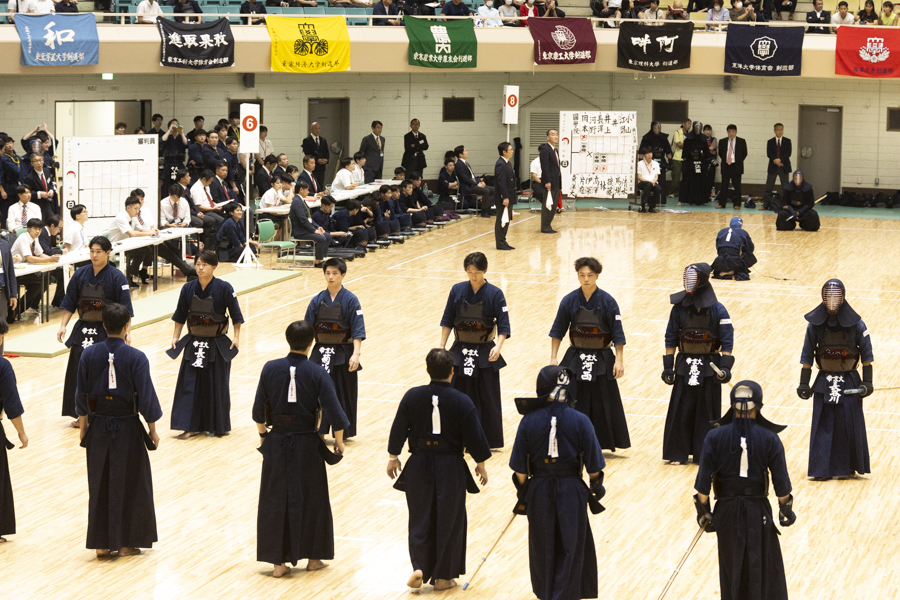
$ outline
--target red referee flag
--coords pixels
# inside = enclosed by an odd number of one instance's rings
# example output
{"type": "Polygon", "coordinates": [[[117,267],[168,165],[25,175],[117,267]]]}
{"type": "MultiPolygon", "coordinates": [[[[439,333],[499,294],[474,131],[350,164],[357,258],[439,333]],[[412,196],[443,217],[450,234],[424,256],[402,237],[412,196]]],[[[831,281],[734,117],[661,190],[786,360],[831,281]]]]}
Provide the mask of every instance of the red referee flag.
{"type": "Polygon", "coordinates": [[[841,26],[837,31],[835,74],[852,76],[877,78],[900,77],[900,29],[841,26]]]}

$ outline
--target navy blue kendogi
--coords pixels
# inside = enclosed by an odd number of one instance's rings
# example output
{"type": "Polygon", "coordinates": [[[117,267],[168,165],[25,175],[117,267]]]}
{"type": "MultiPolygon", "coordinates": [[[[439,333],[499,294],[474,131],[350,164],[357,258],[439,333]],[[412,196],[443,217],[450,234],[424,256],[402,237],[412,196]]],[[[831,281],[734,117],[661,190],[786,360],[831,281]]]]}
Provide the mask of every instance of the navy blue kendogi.
{"type": "MultiPolygon", "coordinates": [[[[315,327],[316,341],[309,359],[314,363],[323,367],[330,374],[341,407],[349,422],[348,426],[344,428],[344,439],[356,436],[358,389],[358,372],[363,369],[361,365],[354,371],[349,371],[349,360],[353,353],[353,339],[366,339],[365,325],[360,302],[352,292],[342,287],[333,300],[328,290],[324,290],[311,299],[303,319],[315,327]]],[[[338,428],[324,415],[318,432],[323,435],[338,428]]]]}
{"type": "Polygon", "coordinates": [[[324,456],[330,455],[332,465],[338,458],[327,449],[315,430],[318,411],[338,430],[346,430],[349,423],[337,399],[331,379],[324,369],[308,360],[304,354],[290,352],[287,357],[270,361],[263,366],[252,412],[255,423],[271,423],[272,429],[265,437],[259,450],[263,457],[257,525],[257,560],[277,565],[285,563],[295,564],[302,559],[334,559],[333,521],[324,456]]]}
{"type": "Polygon", "coordinates": [[[409,514],[409,552],[413,569],[422,571],[424,581],[434,584],[437,579],[452,580],[465,573],[467,528],[466,493],[478,493],[479,489],[469,470],[463,452],[467,451],[476,463],[482,463],[492,456],[473,403],[466,395],[451,387],[449,382],[433,381],[428,385],[411,388],[402,398],[391,428],[387,452],[394,457],[400,455],[407,438],[411,455],[394,487],[405,492],[409,514]],[[437,409],[439,426],[434,428],[433,414],[437,409]]]}
{"type": "Polygon", "coordinates": [[[712,277],[719,279],[733,279],[739,281],[746,281],[750,279],[749,268],[758,262],[753,252],[755,248],[749,233],[742,229],[743,222],[741,218],[736,216],[731,219],[729,227],[720,230],[716,239],[717,258],[713,262],[711,266],[713,271],[712,277]]]}
{"type": "Polygon", "coordinates": [[[86,449],[89,488],[90,492],[87,549],[150,548],[157,539],[157,533],[149,456],[147,451],[156,449],[137,415],[142,416],[147,423],[156,423],[163,415],[150,375],[149,363],[144,353],[126,344],[122,338],[112,337],[86,348],[79,363],[76,408],[78,416],[88,416],[88,428],[80,445],[86,449]]]}
{"type": "Polygon", "coordinates": [[[12,366],[6,358],[0,356],[0,537],[16,533],[16,523],[13,497],[7,452],[15,447],[7,437],[1,421],[3,415],[12,420],[20,417],[24,412],[18,392],[16,377],[12,366]]]}
{"type": "Polygon", "coordinates": [[[502,448],[504,443],[499,370],[507,365],[501,355],[494,362],[489,361],[490,352],[494,345],[495,334],[509,337],[511,332],[505,297],[501,289],[486,281],[478,291],[474,292],[470,282],[456,283],[452,288],[439,326],[454,329],[455,339],[450,351],[455,359],[455,373],[452,385],[471,399],[479,413],[479,417],[490,448],[502,448]]]}
{"type": "Polygon", "coordinates": [[[102,312],[105,307],[114,303],[120,304],[128,309],[133,318],[133,311],[128,282],[124,274],[108,262],[99,272],[95,273],[93,264],[88,264],[77,269],[70,281],[60,307],[64,311],[78,314],[78,318],[65,344],[70,349],[65,378],[61,415],[76,418],[75,401],[75,394],[79,361],[84,350],[94,344],[107,339],[107,333],[102,324],[102,312]]]}
{"type": "Polygon", "coordinates": [[[770,472],[775,493],[779,500],[779,522],[784,527],[792,525],[797,518],[792,509],[793,502],[791,482],[787,470],[784,448],[778,435],[786,426],[772,424],[760,414],[763,396],[761,387],[753,381],[741,381],[734,386],[731,396],[732,407],[707,436],[703,444],[695,486],[698,493],[708,497],[712,486],[717,501],[712,513],[708,499],[704,502],[694,495],[700,525],[711,521],[706,530],[717,534],[721,600],[787,600],[788,596],[782,555],[778,539],[779,534],[768,497],[770,472]]]}
{"type": "Polygon", "coordinates": [[[841,477],[870,472],[869,454],[862,398],[873,392],[873,351],[868,329],[863,321],[846,300],[845,290],[841,280],[831,279],[822,288],[823,303],[804,317],[808,322],[801,358],[801,383],[797,390],[798,396],[804,399],[813,398],[813,410],[808,473],[810,477],[819,478],[841,477]],[[818,372],[813,385],[809,386],[812,363],[817,364],[818,372]],[[844,390],[863,389],[863,393],[846,395],[844,390]],[[862,379],[857,369],[861,360],[863,364],[862,379]]]}
{"type": "Polygon", "coordinates": [[[663,447],[663,460],[685,464],[692,455],[696,463],[704,440],[711,427],[710,422],[721,417],[721,386],[730,380],[734,358],[730,355],[733,349],[733,327],[727,309],[717,300],[709,280],[711,266],[705,263],[695,263],[684,270],[684,290],[670,296],[672,307],[665,335],[666,351],[678,349],[678,354],[666,354],[663,358],[664,366],[662,380],[673,387],[665,424],[663,447]],[[723,373],[724,379],[717,375],[710,363],[715,364],[723,373]]]}
{"type": "Polygon", "coordinates": [[[187,324],[188,332],[178,343],[175,349],[166,352],[174,360],[184,350],[173,400],[171,422],[171,429],[189,432],[210,432],[221,436],[230,431],[230,372],[231,362],[238,352],[238,348],[231,348],[231,341],[227,335],[229,315],[233,325],[244,321],[236,295],[230,283],[214,277],[204,290],[198,279],[187,283],[182,288],[172,320],[177,323],[187,324]]]}

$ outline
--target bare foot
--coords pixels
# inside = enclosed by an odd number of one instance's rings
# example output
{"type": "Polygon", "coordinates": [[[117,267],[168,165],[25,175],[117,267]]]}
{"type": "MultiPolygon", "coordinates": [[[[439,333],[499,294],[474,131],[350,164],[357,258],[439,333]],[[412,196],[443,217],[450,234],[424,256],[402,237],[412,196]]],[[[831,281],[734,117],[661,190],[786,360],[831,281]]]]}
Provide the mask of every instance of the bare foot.
{"type": "Polygon", "coordinates": [[[278,565],[274,565],[274,569],[273,574],[274,577],[279,578],[285,575],[290,573],[291,569],[290,567],[283,564],[278,565]]]}
{"type": "Polygon", "coordinates": [[[73,420],[71,423],[71,427],[76,429],[80,427],[79,422],[78,420],[73,420]]]}
{"type": "Polygon", "coordinates": [[[198,435],[200,434],[197,432],[188,432],[186,431],[181,434],[177,436],[176,435],[176,439],[183,440],[185,440],[198,435]]]}
{"type": "Polygon", "coordinates": [[[457,582],[454,580],[436,579],[434,586],[434,591],[440,591],[453,588],[457,586],[457,582]]]}
{"type": "Polygon", "coordinates": [[[119,550],[118,554],[120,557],[125,556],[140,555],[142,551],[138,548],[123,547],[119,550]]]}
{"type": "Polygon", "coordinates": [[[411,575],[408,580],[407,585],[410,588],[418,589],[422,586],[423,578],[423,572],[420,570],[415,570],[411,575]]]}
{"type": "Polygon", "coordinates": [[[314,559],[310,559],[306,568],[307,571],[315,571],[323,569],[329,565],[320,560],[314,559]]]}
{"type": "Polygon", "coordinates": [[[111,556],[111,554],[109,550],[105,550],[97,549],[96,554],[98,558],[107,558],[111,556]]]}
{"type": "Polygon", "coordinates": [[[668,461],[667,464],[669,465],[676,466],[680,466],[682,463],[678,461],[668,461]]]}
{"type": "MultiPolygon", "coordinates": [[[[1,537],[0,538],[0,543],[5,543],[8,541],[5,538],[1,537]]],[[[421,578],[421,573],[420,575],[420,580],[421,578]]]]}

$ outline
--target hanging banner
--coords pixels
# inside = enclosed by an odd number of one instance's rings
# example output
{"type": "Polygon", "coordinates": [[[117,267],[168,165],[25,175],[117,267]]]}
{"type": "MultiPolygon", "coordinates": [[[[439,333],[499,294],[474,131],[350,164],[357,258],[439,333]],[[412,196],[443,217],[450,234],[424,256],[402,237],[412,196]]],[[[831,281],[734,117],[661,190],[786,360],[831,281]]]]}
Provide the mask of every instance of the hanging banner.
{"type": "Polygon", "coordinates": [[[801,64],[804,27],[771,27],[729,24],[726,39],[724,72],[729,73],[758,76],[799,76],[801,72],[801,64]]]}
{"type": "Polygon", "coordinates": [[[888,28],[873,28],[839,27],[837,33],[835,64],[835,74],[862,77],[879,78],[900,77],[900,30],[888,28]]]}
{"type": "Polygon", "coordinates": [[[622,22],[619,27],[617,61],[617,67],[632,70],[656,72],[690,68],[691,46],[694,23],[666,23],[647,25],[631,22],[622,22]]]}
{"type": "Polygon", "coordinates": [[[406,15],[403,18],[408,39],[408,65],[432,68],[473,68],[477,66],[477,42],[474,29],[474,20],[452,20],[440,22],[413,17],[406,15]]]}
{"type": "Polygon", "coordinates": [[[196,24],[180,23],[163,18],[156,19],[161,39],[161,51],[160,66],[197,70],[231,67],[235,65],[234,53],[235,49],[234,39],[228,19],[223,17],[214,21],[196,24]]]}
{"type": "Polygon", "coordinates": [[[72,14],[60,15],[49,14],[43,15],[32,15],[17,13],[15,17],[15,26],[20,39],[22,51],[20,61],[21,65],[32,66],[97,65],[99,60],[99,40],[96,25],[96,20],[93,14],[76,15],[72,14]]]}
{"type": "Polygon", "coordinates": [[[266,25],[271,41],[271,69],[278,72],[315,73],[346,71],[350,69],[350,40],[345,19],[341,16],[312,18],[267,16],[266,25]]]}
{"type": "Polygon", "coordinates": [[[553,18],[551,19],[529,19],[528,27],[534,42],[534,62],[539,65],[546,64],[566,64],[595,63],[597,42],[590,20],[585,18],[553,18]]]}

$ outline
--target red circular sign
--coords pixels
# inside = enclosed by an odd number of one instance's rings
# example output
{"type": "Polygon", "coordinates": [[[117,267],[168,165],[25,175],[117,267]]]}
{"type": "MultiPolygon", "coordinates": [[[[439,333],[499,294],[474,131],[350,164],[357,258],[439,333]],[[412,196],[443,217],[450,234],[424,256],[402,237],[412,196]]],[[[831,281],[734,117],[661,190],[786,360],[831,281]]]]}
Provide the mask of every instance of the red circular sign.
{"type": "Polygon", "coordinates": [[[251,132],[256,130],[258,125],[257,117],[251,115],[247,115],[242,121],[242,128],[246,131],[251,132]]]}
{"type": "Polygon", "coordinates": [[[516,95],[511,94],[508,98],[507,102],[510,107],[515,107],[517,103],[518,100],[516,95]]]}

